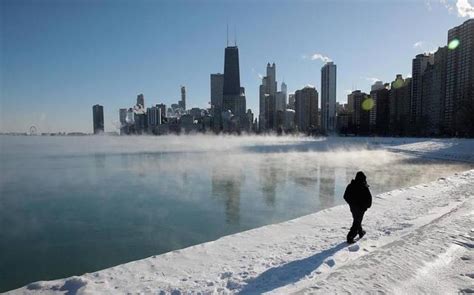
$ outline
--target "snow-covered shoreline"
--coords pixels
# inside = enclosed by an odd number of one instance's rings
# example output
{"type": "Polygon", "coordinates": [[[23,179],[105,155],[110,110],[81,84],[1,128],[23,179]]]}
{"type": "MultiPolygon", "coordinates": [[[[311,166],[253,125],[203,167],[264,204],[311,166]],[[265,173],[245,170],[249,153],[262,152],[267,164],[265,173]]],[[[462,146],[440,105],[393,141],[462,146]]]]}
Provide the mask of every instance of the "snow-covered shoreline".
{"type": "Polygon", "coordinates": [[[393,152],[400,152],[410,154],[419,157],[443,160],[460,161],[465,162],[474,163],[474,148],[472,139],[436,139],[428,140],[412,139],[412,141],[408,141],[405,143],[400,144],[400,142],[395,143],[388,141],[378,143],[384,148],[393,152]]]}
{"type": "MultiPolygon", "coordinates": [[[[347,206],[338,206],[282,223],[270,225],[229,236],[214,241],[120,265],[89,274],[52,281],[32,283],[22,288],[8,292],[14,294],[45,293],[138,293],[215,293],[245,293],[250,294],[266,292],[283,293],[313,293],[356,292],[381,290],[390,293],[403,293],[407,291],[439,293],[474,290],[474,271],[472,267],[474,240],[473,209],[474,169],[426,184],[422,184],[377,195],[374,199],[373,207],[367,213],[364,225],[368,232],[367,237],[355,245],[348,246],[343,241],[352,220],[347,206]]],[[[419,156],[473,162],[472,141],[433,140],[424,142],[410,141],[401,145],[392,144],[385,139],[370,144],[398,151],[413,153],[419,156]]]]}

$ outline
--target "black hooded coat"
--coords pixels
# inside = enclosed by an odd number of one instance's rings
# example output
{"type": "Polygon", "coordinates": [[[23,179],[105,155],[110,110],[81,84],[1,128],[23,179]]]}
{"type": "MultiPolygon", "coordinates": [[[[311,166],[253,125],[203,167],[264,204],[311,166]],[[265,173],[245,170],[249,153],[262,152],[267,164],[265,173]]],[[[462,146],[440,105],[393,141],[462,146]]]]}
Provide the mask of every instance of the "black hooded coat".
{"type": "Polygon", "coordinates": [[[371,207],[372,203],[372,197],[367,184],[365,181],[352,180],[350,184],[347,187],[344,194],[344,199],[349,205],[351,209],[356,209],[364,211],[371,207]]]}

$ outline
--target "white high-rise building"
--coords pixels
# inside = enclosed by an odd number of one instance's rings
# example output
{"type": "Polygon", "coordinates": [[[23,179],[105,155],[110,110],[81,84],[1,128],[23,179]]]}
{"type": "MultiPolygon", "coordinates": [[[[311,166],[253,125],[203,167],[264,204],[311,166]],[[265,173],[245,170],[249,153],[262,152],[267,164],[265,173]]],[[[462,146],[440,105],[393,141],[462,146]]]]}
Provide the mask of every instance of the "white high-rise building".
{"type": "Polygon", "coordinates": [[[321,128],[323,132],[328,132],[330,133],[335,131],[336,123],[336,65],[332,62],[327,62],[321,69],[321,128]]]}

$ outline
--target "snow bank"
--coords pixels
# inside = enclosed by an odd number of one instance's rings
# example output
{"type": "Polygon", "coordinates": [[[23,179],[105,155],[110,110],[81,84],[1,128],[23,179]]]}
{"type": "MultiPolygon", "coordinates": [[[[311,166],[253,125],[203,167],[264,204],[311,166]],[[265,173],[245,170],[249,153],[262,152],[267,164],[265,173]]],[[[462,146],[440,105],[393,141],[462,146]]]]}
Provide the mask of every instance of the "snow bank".
{"type": "MultiPolygon", "coordinates": [[[[271,225],[224,237],[214,241],[128,263],[77,277],[34,283],[7,293],[16,294],[39,293],[43,294],[136,293],[160,293],[171,294],[204,293],[234,293],[251,294],[268,292],[277,293],[320,293],[378,291],[393,293],[419,292],[434,293],[456,293],[473,289],[474,231],[474,206],[473,202],[474,182],[474,169],[448,178],[441,178],[433,182],[377,195],[364,220],[367,235],[355,245],[348,246],[344,240],[351,222],[350,212],[346,206],[338,206],[282,223],[271,225]]],[[[373,145],[388,147],[395,150],[439,158],[465,160],[472,159],[472,141],[433,140],[429,141],[414,139],[404,143],[397,141],[392,143],[385,139],[366,139],[373,145]]]]}
{"type": "Polygon", "coordinates": [[[378,140],[373,143],[378,143],[383,147],[391,151],[402,152],[428,158],[453,160],[474,163],[474,139],[410,139],[403,141],[399,139],[394,141],[387,140],[379,142],[378,140]]]}

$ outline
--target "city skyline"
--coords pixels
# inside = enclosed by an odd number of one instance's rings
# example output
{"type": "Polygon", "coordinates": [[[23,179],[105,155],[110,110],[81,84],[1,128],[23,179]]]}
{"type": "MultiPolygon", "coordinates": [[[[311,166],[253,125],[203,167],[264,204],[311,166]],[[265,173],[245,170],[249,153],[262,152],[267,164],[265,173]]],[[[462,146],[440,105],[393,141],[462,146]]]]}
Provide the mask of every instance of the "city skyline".
{"type": "MultiPolygon", "coordinates": [[[[105,131],[116,131],[119,124],[118,111],[140,93],[144,93],[148,105],[163,103],[168,105],[180,99],[180,85],[186,86],[188,110],[194,107],[206,108],[210,99],[209,74],[222,72],[226,24],[230,24],[230,38],[232,44],[235,34],[240,53],[240,74],[249,108],[258,116],[259,110],[259,87],[264,66],[269,62],[278,64],[277,81],[287,83],[290,94],[310,83],[320,92],[320,71],[325,62],[332,60],[338,65],[336,101],[346,103],[348,91],[359,89],[368,92],[375,79],[390,83],[397,72],[407,76],[411,71],[411,60],[419,53],[434,50],[447,44],[446,31],[472,16],[473,12],[462,8],[468,1],[453,2],[451,11],[436,1],[397,4],[392,2],[380,6],[391,9],[390,17],[376,28],[370,27],[371,21],[362,21],[366,31],[363,36],[360,25],[356,25],[349,40],[337,41],[347,34],[327,27],[309,39],[306,34],[314,29],[303,23],[294,25],[285,32],[282,28],[290,21],[275,22],[275,30],[281,34],[273,34],[264,28],[258,28],[256,33],[249,32],[249,25],[239,22],[237,18],[225,20],[221,17],[213,21],[202,20],[203,25],[191,32],[186,32],[192,22],[200,23],[200,17],[205,15],[205,8],[212,4],[216,11],[234,8],[237,15],[241,14],[244,6],[257,9],[263,2],[236,5],[229,3],[202,2],[198,5],[181,1],[177,8],[168,2],[153,4],[140,2],[136,6],[124,1],[118,6],[106,1],[91,5],[73,2],[69,5],[50,2],[41,5],[30,2],[15,3],[8,1],[2,2],[2,53],[1,132],[24,131],[34,124],[41,132],[78,131],[90,133],[92,117],[89,106],[97,104],[104,105],[105,131]],[[190,38],[157,51],[150,30],[157,30],[153,25],[153,12],[165,12],[159,22],[166,23],[164,19],[171,18],[183,10],[189,16],[191,8],[198,9],[187,25],[177,25],[174,29],[157,36],[174,41],[179,37],[190,38]],[[127,7],[134,13],[143,12],[143,18],[123,32],[128,37],[121,40],[118,28],[112,29],[117,17],[125,13],[127,7]],[[408,26],[414,22],[393,23],[404,12],[410,14],[423,11],[420,16],[425,22],[415,22],[422,27],[411,32],[408,26]],[[392,48],[386,48],[383,34],[388,26],[399,40],[392,48]],[[62,28],[45,18],[52,15],[59,16],[58,23],[66,23],[62,28]],[[82,17],[88,18],[100,28],[92,32],[82,17]],[[372,42],[373,38],[364,36],[368,32],[379,32],[379,42],[372,42]],[[72,39],[70,43],[60,43],[69,29],[72,39]],[[210,40],[196,40],[206,29],[210,40]],[[101,11],[110,13],[103,22],[98,19],[101,11]],[[123,50],[116,44],[135,48],[137,52],[123,50]],[[159,67],[166,58],[173,71],[167,72],[168,65],[159,67]],[[14,33],[23,32],[24,39],[15,38],[14,33]],[[353,55],[360,56],[362,60],[349,61],[353,55]],[[280,41],[273,44],[270,51],[268,43],[273,39],[280,41]],[[174,58],[167,56],[177,48],[174,58]],[[121,62],[115,64],[117,55],[121,57],[121,62]],[[156,10],[143,11],[150,6],[156,10]],[[99,45],[91,43],[95,38],[99,45]],[[116,75],[109,75],[111,71],[116,71],[116,75]],[[237,33],[232,29],[235,23],[237,33]],[[27,16],[35,16],[27,21],[27,16]],[[71,22],[65,20],[72,16],[71,22]],[[148,24],[139,29],[139,25],[148,24]]],[[[346,15],[351,5],[344,3],[332,4],[325,2],[281,2],[267,12],[274,16],[302,14],[305,7],[324,8],[331,12],[337,6],[340,15],[346,15]]],[[[352,8],[364,14],[375,13],[373,6],[358,1],[352,8]]],[[[314,20],[314,28],[323,24],[327,19],[314,20]]],[[[249,17],[251,23],[255,24],[253,11],[249,17]]],[[[348,24],[341,20],[340,28],[348,24]]],[[[377,10],[378,15],[386,12],[377,10]]]]}

